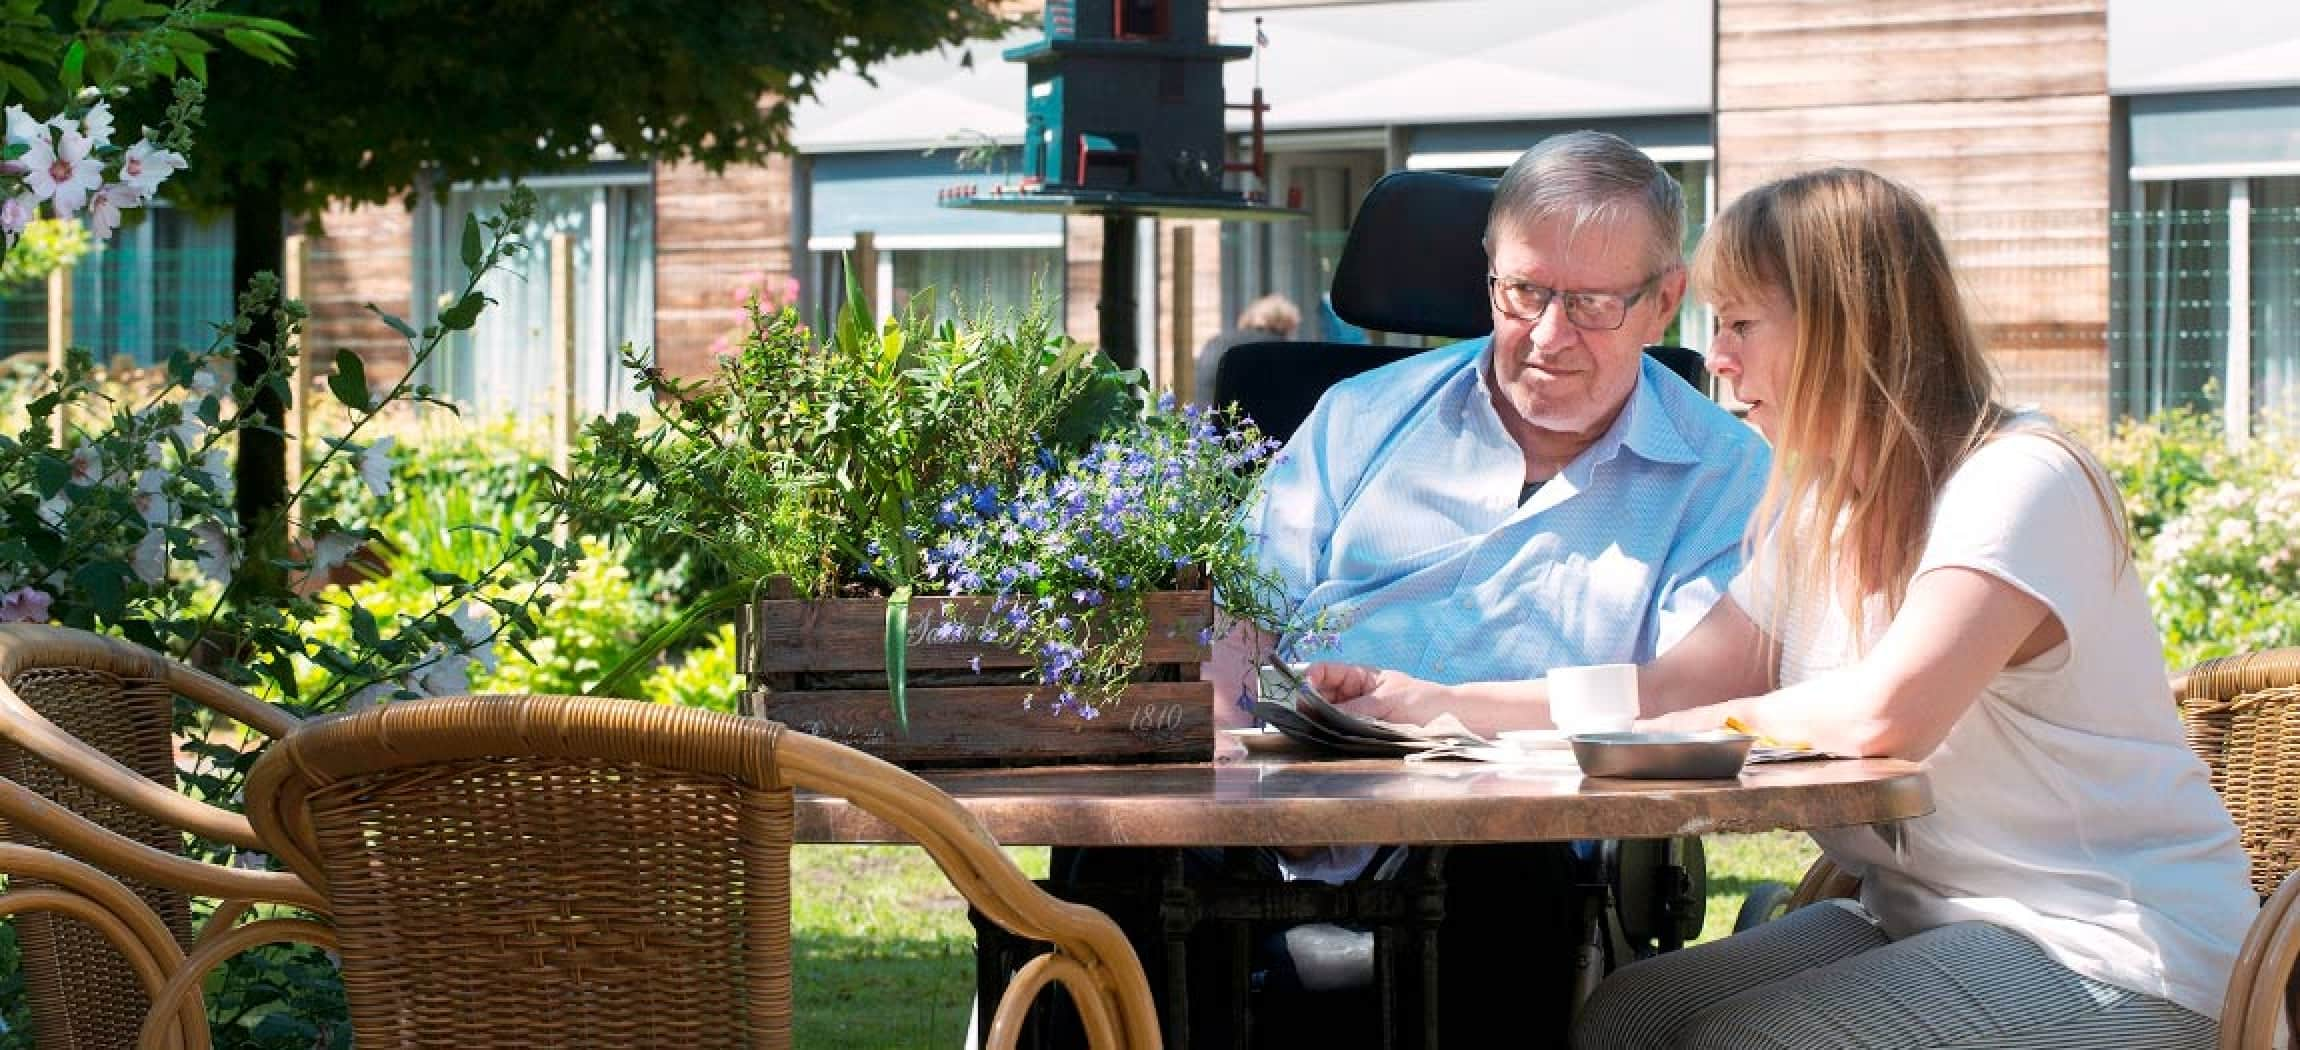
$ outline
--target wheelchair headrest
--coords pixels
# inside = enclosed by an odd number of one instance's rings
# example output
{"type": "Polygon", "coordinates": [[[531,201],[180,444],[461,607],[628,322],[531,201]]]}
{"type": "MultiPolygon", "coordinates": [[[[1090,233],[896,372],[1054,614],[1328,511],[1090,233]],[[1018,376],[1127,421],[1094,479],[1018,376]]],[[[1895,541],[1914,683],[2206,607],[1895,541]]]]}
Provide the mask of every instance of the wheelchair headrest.
{"type": "Polygon", "coordinates": [[[1488,263],[1482,242],[1496,179],[1430,171],[1399,171],[1384,176],[1367,193],[1350,228],[1330,289],[1335,313],[1355,326],[1388,332],[1465,339],[1486,335],[1492,328],[1485,278],[1488,263]]]}

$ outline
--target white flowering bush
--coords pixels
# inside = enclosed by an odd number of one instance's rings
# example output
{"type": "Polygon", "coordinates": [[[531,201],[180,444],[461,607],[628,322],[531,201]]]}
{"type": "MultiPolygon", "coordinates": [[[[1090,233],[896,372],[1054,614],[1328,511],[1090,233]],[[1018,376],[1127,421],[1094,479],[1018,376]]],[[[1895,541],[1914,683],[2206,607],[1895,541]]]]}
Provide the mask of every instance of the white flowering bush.
{"type": "Polygon", "coordinates": [[[2235,652],[2300,644],[2300,429],[2290,421],[2273,422],[2241,449],[2228,445],[2222,419],[2210,413],[2176,409],[2120,424],[2101,448],[2101,459],[2122,492],[2135,543],[2135,552],[2165,644],[2165,660],[2174,670],[2235,652]]]}
{"type": "Polygon", "coordinates": [[[2264,648],[2300,645],[2300,458],[2284,456],[2281,470],[2248,482],[2224,481],[2191,498],[2181,512],[2167,521],[2147,550],[2144,565],[2152,603],[2165,638],[2167,664],[2178,669],[2208,658],[2264,648]]]}
{"type": "Polygon", "coordinates": [[[0,204],[0,231],[13,243],[37,216],[66,219],[83,216],[91,236],[101,243],[118,228],[124,212],[145,206],[157,197],[161,184],[188,163],[180,148],[189,144],[191,119],[199,107],[199,81],[184,80],[165,133],[148,129],[123,148],[115,143],[115,121],[109,105],[87,93],[64,112],[43,121],[33,117],[20,105],[5,108],[5,145],[0,152],[0,184],[13,183],[13,189],[0,204]]]}

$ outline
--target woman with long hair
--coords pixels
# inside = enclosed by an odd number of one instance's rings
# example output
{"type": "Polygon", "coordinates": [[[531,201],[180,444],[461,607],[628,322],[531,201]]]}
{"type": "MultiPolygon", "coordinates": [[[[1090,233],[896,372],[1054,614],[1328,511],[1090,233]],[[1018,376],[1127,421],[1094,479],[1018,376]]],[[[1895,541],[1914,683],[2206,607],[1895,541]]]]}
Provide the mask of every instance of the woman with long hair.
{"type": "MultiPolygon", "coordinates": [[[[1781,179],[1742,195],[1709,230],[1696,255],[1692,279],[1719,319],[1709,360],[1776,448],[1767,494],[1730,593],[1683,642],[1640,669],[1641,730],[1707,730],[1731,724],[1832,752],[1909,759],[1927,769],[1936,809],[1900,825],[1815,831],[1825,855],[1863,880],[1859,902],[1820,903],[1724,940],[1636,963],[1612,975],[1585,1006],[1574,1030],[1577,1047],[2211,1047],[2226,978],[2255,908],[2235,828],[2183,738],[2114,488],[2092,456],[2041,416],[2002,406],[1933,218],[1915,194],[1871,172],[1834,168],[1781,179]]],[[[1475,726],[1547,725],[1547,691],[1542,681],[1444,686],[1368,667],[1318,665],[1312,684],[1363,713],[1418,723],[1447,710],[1475,726]]]]}

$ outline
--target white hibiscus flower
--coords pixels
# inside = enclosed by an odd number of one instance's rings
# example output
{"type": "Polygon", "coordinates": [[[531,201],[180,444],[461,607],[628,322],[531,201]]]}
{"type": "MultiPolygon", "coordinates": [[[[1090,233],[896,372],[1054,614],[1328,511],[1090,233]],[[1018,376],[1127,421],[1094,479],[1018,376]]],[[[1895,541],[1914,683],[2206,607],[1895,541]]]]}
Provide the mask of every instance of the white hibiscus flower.
{"type": "Polygon", "coordinates": [[[28,167],[24,177],[25,186],[35,199],[50,201],[59,216],[76,215],[87,203],[89,197],[102,183],[101,163],[92,155],[93,143],[77,130],[67,127],[57,129],[53,143],[44,136],[34,136],[22,161],[28,167]]]}
{"type": "Polygon", "coordinates": [[[147,583],[159,583],[166,577],[168,553],[166,538],[161,528],[150,528],[134,549],[131,558],[131,567],[139,579],[147,583]]]}
{"type": "Polygon", "coordinates": [[[121,183],[133,189],[139,196],[138,203],[150,200],[157,195],[158,188],[170,175],[187,167],[186,158],[179,153],[161,148],[148,140],[142,140],[133,145],[123,154],[119,176],[121,183]]]}
{"type": "Polygon", "coordinates": [[[192,529],[198,548],[195,564],[203,575],[220,583],[229,584],[238,564],[238,556],[230,534],[215,522],[203,522],[192,529]]]}
{"type": "Polygon", "coordinates": [[[69,459],[70,483],[84,487],[94,484],[105,476],[102,452],[95,445],[82,445],[74,450],[69,459]]]}
{"type": "Polygon", "coordinates": [[[139,513],[148,524],[163,525],[173,521],[176,515],[175,503],[165,492],[166,483],[170,476],[167,472],[157,469],[146,469],[139,474],[131,499],[139,513]]]}
{"type": "Polygon", "coordinates": [[[315,578],[323,578],[345,564],[362,542],[361,534],[353,532],[332,532],[318,538],[313,545],[309,574],[315,578]]]}
{"type": "Polygon", "coordinates": [[[0,230],[11,236],[21,235],[36,216],[37,210],[37,200],[28,194],[20,194],[9,198],[4,202],[0,202],[0,230]]]}
{"type": "Polygon", "coordinates": [[[389,497],[391,489],[392,452],[396,439],[387,435],[363,449],[356,458],[355,465],[361,479],[374,496],[380,499],[389,497]]]}

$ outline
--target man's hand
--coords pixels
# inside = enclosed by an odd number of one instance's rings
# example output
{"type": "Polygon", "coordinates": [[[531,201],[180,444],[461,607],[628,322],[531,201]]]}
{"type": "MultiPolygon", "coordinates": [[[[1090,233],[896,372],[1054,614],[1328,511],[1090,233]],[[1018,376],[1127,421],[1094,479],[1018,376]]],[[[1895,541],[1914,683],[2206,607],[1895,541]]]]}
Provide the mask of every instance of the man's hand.
{"type": "Polygon", "coordinates": [[[1422,725],[1444,712],[1445,687],[1396,671],[1343,663],[1316,663],[1311,666],[1307,680],[1321,697],[1353,713],[1386,721],[1422,725]]]}

